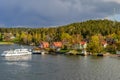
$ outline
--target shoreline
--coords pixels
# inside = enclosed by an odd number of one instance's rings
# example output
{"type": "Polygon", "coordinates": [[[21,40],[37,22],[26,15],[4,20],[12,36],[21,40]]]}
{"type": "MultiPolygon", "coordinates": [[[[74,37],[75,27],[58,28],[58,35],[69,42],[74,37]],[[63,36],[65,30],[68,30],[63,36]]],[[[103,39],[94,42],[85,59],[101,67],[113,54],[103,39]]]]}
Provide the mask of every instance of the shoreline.
{"type": "MultiPolygon", "coordinates": [[[[66,52],[61,52],[57,51],[59,52],[52,52],[57,55],[58,54],[71,55],[76,55],[79,56],[77,55],[86,56],[98,56],[96,55],[88,55],[76,54],[66,54],[66,52]]],[[[118,54],[112,54],[108,52],[104,54],[103,53],[103,57],[109,56],[110,57],[120,57],[120,55],[118,54]]],[[[13,42],[7,42],[3,41],[3,43],[1,40],[0,45],[11,45],[16,43],[13,42]]],[[[48,53],[46,54],[50,54],[52,53],[48,53]]],[[[20,44],[23,45],[25,44],[20,44]]],[[[29,44],[28,46],[30,46],[29,44]]],[[[49,52],[49,51],[48,50],[48,52],[49,52]]]]}
{"type": "Polygon", "coordinates": [[[15,44],[13,42],[0,42],[0,45],[6,45],[15,44]]]}

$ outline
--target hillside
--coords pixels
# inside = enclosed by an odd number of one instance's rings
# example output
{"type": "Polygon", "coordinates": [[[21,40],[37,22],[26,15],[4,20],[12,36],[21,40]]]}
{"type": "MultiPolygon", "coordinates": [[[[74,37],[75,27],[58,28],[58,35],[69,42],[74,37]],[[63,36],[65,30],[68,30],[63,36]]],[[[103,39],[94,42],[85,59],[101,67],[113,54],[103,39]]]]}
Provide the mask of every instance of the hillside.
{"type": "Polygon", "coordinates": [[[91,20],[87,21],[78,23],[74,23],[64,26],[59,27],[59,29],[64,28],[64,30],[68,33],[80,34],[85,37],[87,36],[91,36],[97,34],[101,34],[105,36],[106,35],[119,32],[120,30],[120,22],[115,22],[107,20],[91,20]]]}
{"type": "MultiPolygon", "coordinates": [[[[10,38],[7,36],[10,34],[6,35],[5,33],[10,33],[14,34],[11,36],[15,36],[15,39],[12,41],[23,43],[25,44],[36,43],[36,44],[40,42],[41,41],[49,41],[47,42],[56,41],[79,41],[85,38],[89,38],[94,35],[99,34],[105,37],[113,34],[115,35],[114,38],[117,38],[119,41],[120,29],[120,22],[115,22],[108,20],[89,20],[89,21],[74,23],[62,26],[49,28],[0,28],[0,38],[1,42],[3,40],[7,40],[5,39],[2,38],[10,38]]],[[[8,40],[10,39],[6,39],[8,40]]]]}

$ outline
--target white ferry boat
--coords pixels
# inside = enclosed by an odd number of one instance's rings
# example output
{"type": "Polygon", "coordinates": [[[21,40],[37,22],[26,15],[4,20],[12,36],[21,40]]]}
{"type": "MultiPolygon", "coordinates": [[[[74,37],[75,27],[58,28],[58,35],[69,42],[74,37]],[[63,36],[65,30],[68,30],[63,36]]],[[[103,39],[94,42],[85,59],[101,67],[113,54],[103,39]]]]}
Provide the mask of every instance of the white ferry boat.
{"type": "Polygon", "coordinates": [[[16,56],[29,55],[33,53],[27,49],[23,48],[21,49],[16,49],[12,50],[12,49],[5,51],[0,55],[2,56],[16,56]]]}

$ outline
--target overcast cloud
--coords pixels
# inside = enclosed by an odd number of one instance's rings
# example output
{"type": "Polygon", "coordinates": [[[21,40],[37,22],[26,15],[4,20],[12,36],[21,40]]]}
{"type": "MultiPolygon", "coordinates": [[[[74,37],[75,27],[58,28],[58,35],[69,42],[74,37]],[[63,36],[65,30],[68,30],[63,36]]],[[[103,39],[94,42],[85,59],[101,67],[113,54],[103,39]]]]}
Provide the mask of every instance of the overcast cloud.
{"type": "Polygon", "coordinates": [[[0,0],[0,25],[15,26],[19,25],[24,26],[35,26],[39,27],[50,26],[54,26],[68,24],[72,22],[79,22],[85,20],[100,18],[102,18],[113,15],[114,8],[116,8],[116,12],[119,13],[120,13],[119,10],[120,4],[120,0],[0,0]]]}

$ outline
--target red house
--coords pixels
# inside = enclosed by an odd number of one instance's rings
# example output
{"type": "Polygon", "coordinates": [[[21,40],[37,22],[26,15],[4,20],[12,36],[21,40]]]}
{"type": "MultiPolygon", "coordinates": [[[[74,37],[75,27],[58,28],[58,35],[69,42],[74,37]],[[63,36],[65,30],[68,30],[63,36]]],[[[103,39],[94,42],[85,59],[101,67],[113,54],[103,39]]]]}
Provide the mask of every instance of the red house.
{"type": "Polygon", "coordinates": [[[108,44],[107,43],[106,41],[102,41],[101,44],[102,44],[104,48],[106,48],[108,44]]]}
{"type": "Polygon", "coordinates": [[[87,43],[85,41],[81,41],[80,43],[81,45],[85,45],[87,43]]]}
{"type": "Polygon", "coordinates": [[[39,47],[42,48],[49,48],[49,43],[47,42],[40,42],[40,43],[39,47]]]}
{"type": "Polygon", "coordinates": [[[51,46],[51,48],[61,48],[63,44],[61,43],[63,42],[53,42],[51,46]]]}

